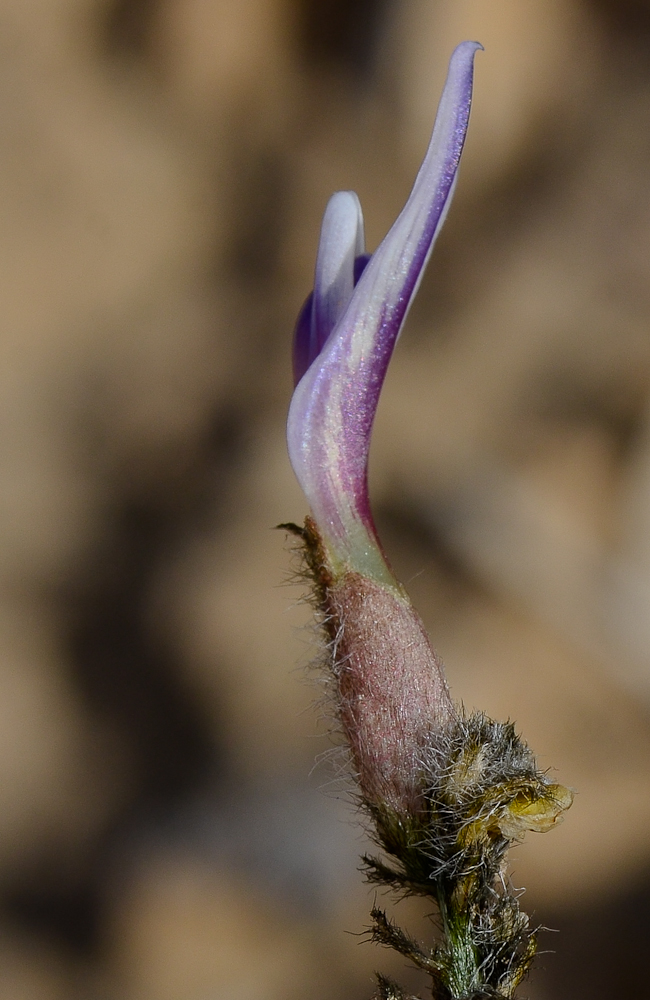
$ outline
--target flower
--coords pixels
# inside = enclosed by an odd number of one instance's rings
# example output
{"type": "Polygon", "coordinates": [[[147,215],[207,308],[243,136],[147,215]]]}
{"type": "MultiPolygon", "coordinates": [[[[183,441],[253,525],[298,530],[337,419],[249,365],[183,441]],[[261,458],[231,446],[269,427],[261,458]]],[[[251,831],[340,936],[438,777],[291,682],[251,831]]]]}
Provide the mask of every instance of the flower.
{"type": "Polygon", "coordinates": [[[367,472],[371,431],[386,370],[402,326],[450,204],[468,124],[472,94],[473,60],[480,43],[465,41],[453,52],[430,143],[407,203],[389,233],[370,259],[365,258],[362,213],[356,194],[338,191],[330,200],[323,220],[313,291],[298,320],[294,344],[294,371],[297,382],[288,417],[288,444],[291,463],[306,496],[334,571],[353,569],[387,587],[397,587],[378,540],[369,506],[367,472]]]}
{"type": "Polygon", "coordinates": [[[371,432],[379,397],[391,354],[451,201],[470,113],[474,56],[480,44],[467,41],[458,46],[452,56],[430,144],[406,206],[373,256],[365,256],[362,213],[357,195],[338,191],[330,200],[323,219],[313,290],[298,319],[294,341],[294,374],[297,382],[288,417],[288,455],[313,512],[303,535],[322,613],[332,645],[339,717],[351,751],[364,801],[403,814],[417,814],[423,791],[422,761],[434,731],[446,728],[455,716],[443,669],[406,594],[392,574],[378,540],[369,505],[367,471],[371,432]]]}
{"type": "MultiPolygon", "coordinates": [[[[381,388],[394,347],[451,200],[470,113],[474,56],[480,44],[467,41],[458,46],[452,56],[429,148],[403,211],[373,256],[364,253],[363,221],[359,200],[353,192],[339,192],[330,199],[323,221],[313,290],[299,316],[294,337],[295,390],[288,418],[289,456],[312,510],[303,528],[285,525],[301,537],[332,662],[336,713],[350,750],[362,802],[374,826],[374,837],[388,859],[364,857],[369,881],[433,899],[439,913],[439,938],[432,950],[422,950],[375,906],[372,939],[395,949],[433,977],[433,996],[454,1000],[484,997],[511,998],[535,955],[536,935],[506,879],[505,855],[509,846],[527,831],[543,832],[555,826],[572,802],[572,791],[550,780],[511,723],[502,724],[453,704],[441,664],[405,591],[393,575],[378,540],[369,505],[367,471],[371,432],[381,388]]],[[[377,998],[395,1000],[405,994],[380,976],[377,998]]]]}

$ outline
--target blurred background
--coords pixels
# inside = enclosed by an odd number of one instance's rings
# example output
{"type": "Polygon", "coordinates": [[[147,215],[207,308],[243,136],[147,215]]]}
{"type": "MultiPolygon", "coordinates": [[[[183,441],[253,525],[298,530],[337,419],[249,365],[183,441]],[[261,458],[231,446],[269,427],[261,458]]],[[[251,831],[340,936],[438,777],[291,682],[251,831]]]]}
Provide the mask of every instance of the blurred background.
{"type": "MultiPolygon", "coordinates": [[[[334,189],[354,188],[363,202],[369,248],[375,248],[404,202],[426,146],[450,51],[462,38],[480,39],[470,133],[455,202],[388,375],[373,442],[372,491],[380,535],[445,661],[455,697],[518,725],[547,768],[578,792],[564,826],[513,851],[513,876],[535,921],[550,928],[524,995],[541,1000],[650,996],[646,963],[650,908],[650,2],[645,0],[57,0],[0,1],[0,1000],[368,1000],[376,967],[418,991],[426,988],[390,954],[363,942],[373,896],[356,869],[366,841],[326,762],[313,765],[329,748],[316,687],[303,670],[316,650],[289,546],[273,526],[306,513],[285,454],[284,421],[291,392],[289,346],[293,321],[311,284],[321,213],[334,189]]],[[[416,933],[425,933],[418,907],[401,903],[396,915],[416,933]]]]}

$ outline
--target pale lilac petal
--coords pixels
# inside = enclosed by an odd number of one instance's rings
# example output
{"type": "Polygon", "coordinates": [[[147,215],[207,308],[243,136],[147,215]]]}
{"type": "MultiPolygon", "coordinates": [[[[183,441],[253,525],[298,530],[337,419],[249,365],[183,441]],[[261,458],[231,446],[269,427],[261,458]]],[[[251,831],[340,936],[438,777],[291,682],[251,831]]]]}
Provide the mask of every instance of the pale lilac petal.
{"type": "MultiPolygon", "coordinates": [[[[293,382],[295,387],[298,383],[322,348],[327,337],[323,337],[323,343],[319,343],[320,338],[316,337],[312,338],[312,331],[314,292],[312,291],[307,298],[300,311],[294,330],[292,357],[293,361],[293,382]]],[[[353,284],[356,285],[370,260],[372,255],[368,253],[362,253],[355,257],[353,269],[353,284]]]]}
{"type": "Polygon", "coordinates": [[[357,195],[350,191],[339,191],[330,198],[323,217],[315,273],[312,325],[312,338],[318,355],[348,305],[354,288],[354,260],[365,251],[362,209],[357,195]]]}
{"type": "Polygon", "coordinates": [[[365,254],[363,220],[359,199],[354,192],[339,191],[330,198],[323,217],[316,264],[314,289],[300,312],[294,333],[293,354],[294,385],[295,386],[322,349],[332,331],[348,305],[358,276],[354,263],[365,254]]]}
{"type": "Polygon", "coordinates": [[[480,44],[464,41],[453,53],[429,148],[405,208],[390,231],[368,263],[337,326],[295,390],[288,421],[288,443],[291,462],[334,562],[342,568],[347,565],[383,581],[393,581],[380,550],[370,511],[367,486],[367,467],[371,431],[379,396],[391,354],[449,205],[467,128],[471,102],[474,55],[480,44]]]}

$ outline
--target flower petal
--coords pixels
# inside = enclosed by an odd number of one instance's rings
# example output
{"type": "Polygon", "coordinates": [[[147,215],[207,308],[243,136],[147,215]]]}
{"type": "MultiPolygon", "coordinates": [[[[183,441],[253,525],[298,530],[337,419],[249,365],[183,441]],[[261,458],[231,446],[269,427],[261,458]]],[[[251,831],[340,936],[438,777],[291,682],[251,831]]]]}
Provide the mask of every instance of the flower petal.
{"type": "Polygon", "coordinates": [[[296,386],[307,370],[314,359],[315,355],[312,355],[311,332],[312,328],[313,292],[310,292],[299,313],[294,330],[292,354],[294,387],[296,386]]]}
{"type": "Polygon", "coordinates": [[[316,265],[314,291],[301,310],[294,334],[294,379],[295,385],[320,352],[349,302],[355,285],[355,261],[365,250],[362,209],[358,198],[354,192],[340,190],[330,198],[323,217],[316,265]]]}
{"type": "Polygon", "coordinates": [[[358,282],[366,267],[370,260],[372,255],[368,253],[363,253],[355,258],[354,267],[354,281],[355,287],[358,282]]]}
{"type": "Polygon", "coordinates": [[[316,265],[313,307],[313,335],[319,353],[348,305],[354,288],[354,259],[365,251],[362,209],[357,195],[350,191],[339,191],[330,198],[323,219],[316,265]]]}
{"type": "MultiPolygon", "coordinates": [[[[310,504],[336,572],[351,567],[388,585],[397,587],[381,551],[370,510],[367,485],[367,469],[371,430],[383,381],[394,346],[450,203],[467,128],[471,103],[474,54],[481,46],[474,42],[463,42],[453,52],[430,143],[407,204],[366,267],[345,310],[315,361],[295,389],[288,420],[288,445],[292,466],[310,504]]],[[[344,278],[339,276],[333,303],[343,301],[344,278]]],[[[341,249],[339,257],[347,262],[351,247],[351,239],[341,249]]],[[[328,237],[326,260],[338,259],[328,237]]],[[[328,320],[337,313],[334,305],[326,311],[328,320]]],[[[339,265],[338,275],[348,267],[339,265]]]]}

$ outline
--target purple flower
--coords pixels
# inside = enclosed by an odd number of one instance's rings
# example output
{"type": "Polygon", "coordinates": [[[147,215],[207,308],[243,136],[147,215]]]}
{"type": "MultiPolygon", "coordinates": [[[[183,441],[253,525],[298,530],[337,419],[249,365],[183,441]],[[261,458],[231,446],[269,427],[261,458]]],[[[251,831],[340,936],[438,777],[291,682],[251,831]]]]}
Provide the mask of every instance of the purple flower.
{"type": "Polygon", "coordinates": [[[301,533],[332,658],[338,717],[346,737],[363,800],[372,808],[386,809],[402,816],[417,816],[424,802],[428,778],[422,765],[437,734],[447,732],[457,718],[441,664],[408,597],[391,572],[378,541],[368,501],[367,470],[372,425],[390,357],[451,200],[469,118],[474,58],[479,43],[463,42],[453,53],[429,148],[405,208],[372,258],[364,253],[363,221],[359,200],[353,192],[337,192],[329,202],[323,221],[313,290],[297,321],[294,345],[294,372],[297,383],[288,418],[289,459],[313,511],[301,533]]]}
{"type": "MultiPolygon", "coordinates": [[[[556,824],[573,799],[571,791],[549,780],[511,724],[495,723],[480,712],[468,714],[452,701],[442,665],[407,594],[393,576],[377,537],[369,505],[367,470],[372,425],[388,363],[452,197],[469,118],[474,56],[480,44],[466,41],[454,50],[428,150],[404,210],[373,256],[365,255],[361,207],[354,192],[337,192],[329,202],[323,220],[313,290],[298,318],[294,344],[295,389],[288,420],[288,443],[292,466],[312,508],[304,526],[282,525],[302,540],[305,575],[311,579],[317,618],[324,632],[331,673],[328,687],[340,734],[344,737],[362,805],[384,854],[381,858],[363,857],[368,881],[432,899],[439,909],[439,932],[433,949],[421,950],[375,906],[373,914],[372,940],[390,945],[431,975],[435,997],[511,997],[531,962],[536,947],[535,934],[508,886],[505,853],[528,830],[543,832],[556,824]]],[[[377,997],[404,996],[381,979],[377,997]]]]}
{"type": "Polygon", "coordinates": [[[378,540],[369,505],[367,471],[371,432],[382,385],[392,352],[452,198],[470,113],[474,55],[481,44],[466,40],[453,52],[430,144],[407,203],[385,239],[369,259],[364,253],[363,220],[358,198],[353,192],[339,192],[330,199],[323,221],[313,290],[298,319],[294,345],[294,372],[297,383],[288,417],[288,446],[292,466],[308,500],[334,577],[351,570],[401,592],[387,565],[378,540]]]}

